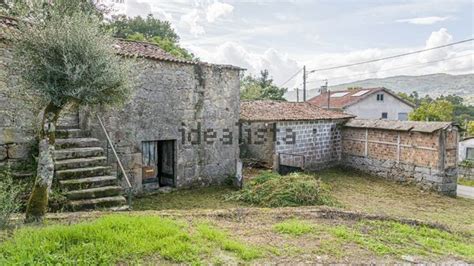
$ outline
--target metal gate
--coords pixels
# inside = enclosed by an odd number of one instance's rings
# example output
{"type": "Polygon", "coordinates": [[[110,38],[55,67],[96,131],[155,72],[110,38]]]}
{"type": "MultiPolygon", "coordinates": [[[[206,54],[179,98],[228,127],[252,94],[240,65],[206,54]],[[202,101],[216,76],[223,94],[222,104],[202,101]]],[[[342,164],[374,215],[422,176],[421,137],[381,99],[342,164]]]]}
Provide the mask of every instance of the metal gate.
{"type": "Polygon", "coordinates": [[[285,175],[294,172],[299,172],[304,171],[305,161],[305,155],[300,154],[282,153],[278,153],[278,171],[280,175],[285,175]]]}

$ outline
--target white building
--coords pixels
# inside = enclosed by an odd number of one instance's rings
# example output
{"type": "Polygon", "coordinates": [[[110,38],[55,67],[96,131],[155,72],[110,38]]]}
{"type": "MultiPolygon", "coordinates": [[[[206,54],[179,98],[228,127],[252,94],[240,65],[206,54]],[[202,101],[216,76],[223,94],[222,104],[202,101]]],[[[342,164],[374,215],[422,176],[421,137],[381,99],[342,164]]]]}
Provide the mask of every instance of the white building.
{"type": "Polygon", "coordinates": [[[470,137],[464,139],[459,142],[459,150],[458,148],[459,153],[458,155],[459,161],[470,160],[474,161],[474,137],[470,137]]]}
{"type": "Polygon", "coordinates": [[[352,89],[344,91],[338,91],[330,92],[324,91],[319,95],[308,100],[308,102],[316,105],[322,108],[335,109],[343,110],[344,112],[355,115],[359,118],[366,119],[377,119],[400,120],[408,120],[408,114],[415,109],[414,104],[408,102],[386,88],[380,87],[382,88],[352,89]]]}

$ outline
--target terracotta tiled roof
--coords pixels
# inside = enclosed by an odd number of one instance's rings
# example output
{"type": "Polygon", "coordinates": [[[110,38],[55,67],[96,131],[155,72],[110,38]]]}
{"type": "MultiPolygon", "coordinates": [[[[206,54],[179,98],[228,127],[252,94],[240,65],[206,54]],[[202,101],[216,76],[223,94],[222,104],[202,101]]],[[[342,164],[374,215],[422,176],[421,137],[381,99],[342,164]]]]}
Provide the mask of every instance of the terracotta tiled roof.
{"type": "MultiPolygon", "coordinates": [[[[331,91],[329,99],[329,107],[331,108],[342,109],[349,106],[354,104],[362,100],[375,93],[382,91],[391,95],[410,106],[414,107],[414,105],[401,98],[389,90],[380,86],[379,88],[366,88],[350,90],[340,91],[331,91]],[[337,97],[333,97],[338,94],[343,96],[337,97]],[[345,91],[348,94],[342,95],[345,91]]],[[[308,102],[315,105],[320,107],[327,108],[328,104],[328,93],[326,92],[312,98],[307,101],[308,102]]]]}
{"type": "Polygon", "coordinates": [[[240,119],[242,121],[288,121],[319,120],[342,119],[351,118],[355,116],[337,111],[326,110],[310,104],[308,103],[302,103],[278,101],[262,101],[249,101],[241,102],[240,119]]]}
{"type": "Polygon", "coordinates": [[[363,128],[382,129],[398,131],[411,131],[427,133],[431,133],[438,130],[447,128],[450,126],[455,125],[451,122],[434,122],[412,121],[384,120],[373,119],[352,119],[344,125],[347,127],[358,128],[363,128]]]}
{"type": "Polygon", "coordinates": [[[178,58],[168,53],[161,48],[155,44],[147,42],[135,41],[121,39],[117,39],[117,42],[115,46],[119,55],[128,56],[133,56],[145,58],[162,61],[166,61],[207,66],[213,66],[223,68],[235,69],[239,70],[243,70],[243,68],[238,67],[230,65],[212,64],[204,62],[196,61],[192,61],[178,58]]]}

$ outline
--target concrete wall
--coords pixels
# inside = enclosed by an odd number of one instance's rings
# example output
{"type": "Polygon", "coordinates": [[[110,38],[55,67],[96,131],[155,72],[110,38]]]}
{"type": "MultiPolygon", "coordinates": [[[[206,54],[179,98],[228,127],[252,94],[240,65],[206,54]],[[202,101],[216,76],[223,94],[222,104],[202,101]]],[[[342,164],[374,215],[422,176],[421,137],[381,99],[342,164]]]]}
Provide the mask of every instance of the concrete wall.
{"type": "MultiPolygon", "coordinates": [[[[177,187],[185,187],[215,183],[222,183],[226,178],[235,176],[236,166],[239,156],[238,136],[239,104],[239,70],[215,66],[194,65],[139,59],[134,67],[137,78],[133,98],[125,107],[99,112],[118,150],[125,167],[128,172],[137,191],[142,189],[142,141],[176,140],[175,163],[176,161],[175,182],[177,187]]],[[[81,113],[82,127],[91,130],[92,135],[104,141],[105,147],[105,139],[95,117],[87,111],[81,113]]]]}
{"type": "Polygon", "coordinates": [[[459,150],[458,157],[459,161],[462,161],[466,159],[467,152],[467,148],[469,148],[474,149],[474,138],[470,138],[472,139],[469,139],[462,141],[459,142],[459,150]]]}
{"type": "Polygon", "coordinates": [[[398,113],[404,113],[408,114],[414,109],[408,105],[396,98],[389,94],[385,92],[379,92],[371,95],[359,102],[344,109],[345,112],[355,115],[359,118],[364,119],[379,119],[382,117],[382,113],[385,112],[388,114],[388,120],[399,120],[398,113]],[[377,101],[377,94],[384,94],[384,101],[377,101]]]}
{"type": "Polygon", "coordinates": [[[245,122],[241,124],[241,136],[240,155],[242,159],[250,159],[258,161],[270,167],[272,166],[275,152],[274,131],[275,123],[261,122],[253,122],[251,123],[245,122]]]}
{"type": "Polygon", "coordinates": [[[370,129],[350,128],[346,127],[342,132],[343,160],[344,165],[366,172],[392,180],[415,183],[426,188],[433,189],[443,194],[456,195],[457,169],[457,142],[458,132],[456,126],[445,130],[440,130],[433,133],[406,132],[378,129],[370,129]]]}
{"type": "Polygon", "coordinates": [[[280,163],[286,165],[299,167],[303,166],[307,170],[316,170],[332,166],[338,163],[341,157],[341,124],[345,121],[341,120],[322,120],[318,121],[299,121],[277,122],[277,130],[275,152],[280,155],[280,163]],[[304,165],[302,161],[303,157],[293,155],[304,155],[304,165]]]}

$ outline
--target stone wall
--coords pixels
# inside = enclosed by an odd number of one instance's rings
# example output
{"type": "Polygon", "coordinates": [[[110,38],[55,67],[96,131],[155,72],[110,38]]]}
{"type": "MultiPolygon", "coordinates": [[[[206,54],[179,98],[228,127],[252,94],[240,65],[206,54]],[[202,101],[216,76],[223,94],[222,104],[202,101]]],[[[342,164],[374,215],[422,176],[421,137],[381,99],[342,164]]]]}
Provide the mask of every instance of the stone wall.
{"type": "MultiPolygon", "coordinates": [[[[134,65],[136,76],[134,94],[130,102],[123,107],[105,111],[95,111],[103,118],[105,126],[108,130],[136,190],[144,188],[142,184],[142,141],[175,140],[175,186],[184,187],[224,182],[226,178],[235,177],[237,162],[239,158],[238,133],[239,107],[239,69],[210,65],[197,65],[140,59],[134,65]]],[[[92,136],[97,137],[106,145],[105,138],[91,110],[82,110],[80,113],[81,127],[91,131],[92,136]]]]}
{"type": "Polygon", "coordinates": [[[342,134],[343,165],[389,179],[406,182],[413,182],[427,188],[436,190],[444,194],[455,195],[457,178],[456,170],[457,150],[457,130],[454,126],[446,130],[439,130],[432,133],[426,133],[376,129],[351,128],[345,127],[342,134]]]}
{"type": "Polygon", "coordinates": [[[289,166],[301,167],[307,170],[316,170],[336,165],[339,161],[341,157],[341,125],[345,120],[320,120],[318,121],[295,121],[277,122],[277,128],[275,152],[280,155],[280,163],[289,166]]]}
{"type": "Polygon", "coordinates": [[[241,124],[240,132],[241,130],[241,138],[240,153],[242,159],[249,159],[258,161],[270,167],[272,166],[273,162],[273,156],[275,152],[274,131],[275,123],[259,122],[245,122],[241,124]]]}
{"type": "Polygon", "coordinates": [[[0,27],[0,167],[9,164],[15,164],[30,158],[30,152],[35,142],[35,125],[37,125],[37,109],[35,109],[35,104],[22,94],[18,87],[18,78],[11,74],[10,67],[12,66],[13,54],[10,41],[2,37],[1,31],[4,29],[0,27]]]}

